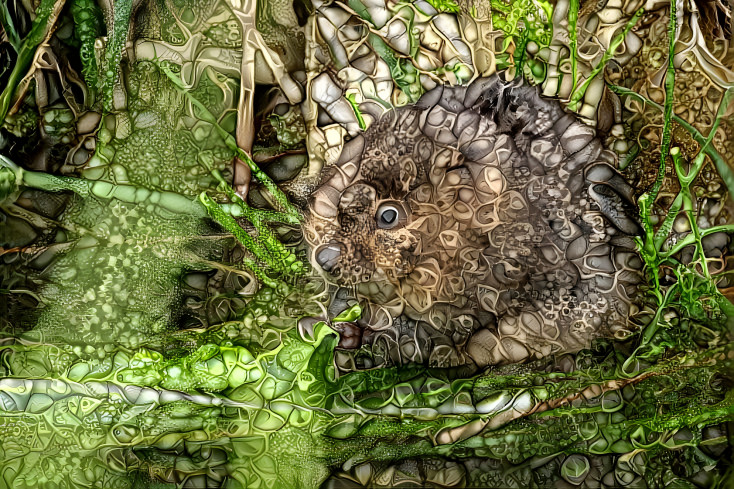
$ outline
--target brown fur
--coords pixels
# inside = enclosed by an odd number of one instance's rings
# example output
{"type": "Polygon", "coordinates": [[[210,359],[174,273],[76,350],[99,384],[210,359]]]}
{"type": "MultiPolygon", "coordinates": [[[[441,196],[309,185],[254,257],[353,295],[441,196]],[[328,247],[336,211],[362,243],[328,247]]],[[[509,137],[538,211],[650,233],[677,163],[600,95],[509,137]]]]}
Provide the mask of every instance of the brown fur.
{"type": "Polygon", "coordinates": [[[513,362],[586,347],[595,336],[624,332],[630,310],[629,297],[639,279],[634,271],[638,264],[620,228],[634,228],[634,223],[623,213],[629,189],[607,163],[615,160],[586,127],[563,112],[556,102],[541,99],[532,87],[505,84],[496,77],[476,82],[472,87],[439,88],[425,95],[417,105],[393,110],[345,147],[342,157],[312,196],[306,236],[313,251],[311,260],[318,268],[318,253],[330,245],[336,257],[325,276],[335,284],[352,288],[367,309],[361,324],[370,331],[364,337],[376,345],[381,338],[405,353],[383,352],[397,361],[427,361],[435,365],[486,364],[513,362]],[[375,213],[383,201],[402,207],[405,217],[395,229],[379,229],[375,213]],[[594,195],[608,211],[603,214],[587,189],[596,185],[594,195]]]}

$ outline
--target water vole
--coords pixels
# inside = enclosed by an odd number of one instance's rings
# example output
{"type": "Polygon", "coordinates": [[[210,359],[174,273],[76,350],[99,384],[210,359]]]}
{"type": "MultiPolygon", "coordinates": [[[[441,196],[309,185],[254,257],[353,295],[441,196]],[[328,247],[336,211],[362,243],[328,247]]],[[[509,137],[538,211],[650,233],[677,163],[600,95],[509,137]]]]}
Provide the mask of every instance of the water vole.
{"type": "Polygon", "coordinates": [[[346,143],[340,158],[310,197],[306,239],[312,251],[310,260],[332,283],[351,289],[365,306],[362,337],[386,362],[420,362],[443,366],[474,363],[480,366],[520,361],[587,347],[595,336],[619,334],[625,329],[641,264],[632,250],[630,236],[638,233],[631,188],[614,169],[615,155],[604,149],[594,130],[563,111],[558,101],[541,98],[536,88],[495,76],[478,80],[466,87],[436,87],[414,104],[388,112],[361,135],[346,143]]]}

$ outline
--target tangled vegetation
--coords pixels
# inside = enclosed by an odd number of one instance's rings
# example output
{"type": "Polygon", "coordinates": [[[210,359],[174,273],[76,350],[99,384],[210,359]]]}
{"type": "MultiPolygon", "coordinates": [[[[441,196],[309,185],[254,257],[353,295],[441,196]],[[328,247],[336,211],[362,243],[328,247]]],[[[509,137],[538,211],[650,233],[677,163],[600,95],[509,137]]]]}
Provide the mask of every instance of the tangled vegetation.
{"type": "Polygon", "coordinates": [[[0,486],[12,488],[299,487],[423,485],[429,487],[729,487],[734,478],[730,429],[734,420],[732,267],[734,128],[730,103],[733,87],[731,10],[716,2],[700,12],[695,3],[609,2],[597,10],[579,1],[424,1],[272,2],[271,9],[237,2],[44,0],[33,2],[10,1],[0,6],[0,261],[0,486]],[[480,372],[415,365],[355,370],[339,341],[362,314],[359,304],[335,300],[327,286],[309,270],[298,230],[308,190],[338,155],[345,138],[363,131],[382,110],[412,102],[439,83],[457,84],[504,69],[507,76],[522,76],[607,135],[606,145],[618,153],[621,172],[638,190],[637,210],[644,233],[635,241],[647,281],[633,323],[616,337],[596,340],[591,349],[519,365],[494,366],[480,372]],[[250,60],[242,55],[244,44],[258,51],[250,60]],[[236,164],[247,166],[249,179],[236,174],[236,164]]]}

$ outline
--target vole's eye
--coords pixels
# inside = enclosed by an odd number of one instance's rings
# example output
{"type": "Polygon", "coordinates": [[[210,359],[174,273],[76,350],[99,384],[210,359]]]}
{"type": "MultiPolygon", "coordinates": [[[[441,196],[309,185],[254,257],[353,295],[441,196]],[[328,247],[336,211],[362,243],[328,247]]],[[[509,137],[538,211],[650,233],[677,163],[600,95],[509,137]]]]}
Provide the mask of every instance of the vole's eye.
{"type": "Polygon", "coordinates": [[[376,215],[376,220],[378,228],[385,229],[392,229],[401,224],[404,220],[404,212],[400,207],[392,203],[384,203],[378,209],[376,215]]]}
{"type": "Polygon", "coordinates": [[[381,211],[380,217],[381,223],[388,225],[388,226],[396,223],[398,215],[397,210],[392,208],[388,208],[381,211]]]}

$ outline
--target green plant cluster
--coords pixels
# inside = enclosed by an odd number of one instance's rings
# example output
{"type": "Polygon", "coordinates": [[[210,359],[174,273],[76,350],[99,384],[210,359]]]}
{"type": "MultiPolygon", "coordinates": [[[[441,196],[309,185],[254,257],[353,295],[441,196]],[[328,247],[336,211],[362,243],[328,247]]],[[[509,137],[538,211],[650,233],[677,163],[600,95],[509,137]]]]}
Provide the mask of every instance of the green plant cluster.
{"type": "Polygon", "coordinates": [[[494,0],[490,3],[492,10],[492,23],[495,28],[501,30],[504,34],[501,50],[497,53],[498,69],[506,69],[513,65],[517,68],[519,73],[523,73],[526,66],[535,79],[542,80],[544,76],[544,67],[542,62],[528,59],[526,51],[530,42],[534,43],[537,49],[550,45],[553,27],[551,22],[553,6],[550,2],[539,0],[518,0],[507,2],[500,0],[494,0]],[[512,52],[508,50],[513,45],[512,52]]]}
{"type": "Polygon", "coordinates": [[[74,32],[76,39],[79,43],[79,54],[83,66],[82,73],[84,76],[87,86],[90,90],[95,91],[99,85],[99,78],[97,62],[95,52],[95,46],[96,38],[100,36],[102,28],[102,16],[100,8],[94,0],[74,0],[71,4],[70,9],[75,25],[75,30],[74,32]]]}

